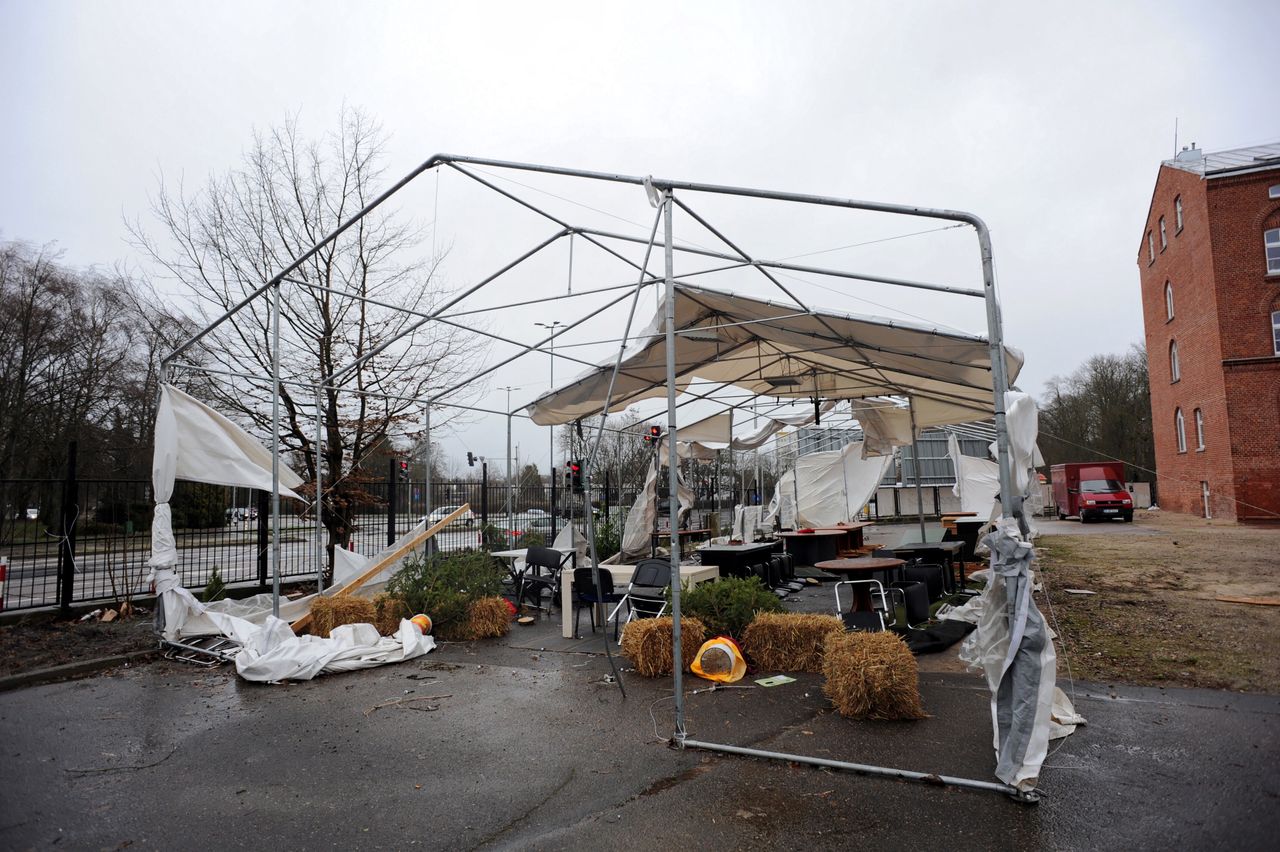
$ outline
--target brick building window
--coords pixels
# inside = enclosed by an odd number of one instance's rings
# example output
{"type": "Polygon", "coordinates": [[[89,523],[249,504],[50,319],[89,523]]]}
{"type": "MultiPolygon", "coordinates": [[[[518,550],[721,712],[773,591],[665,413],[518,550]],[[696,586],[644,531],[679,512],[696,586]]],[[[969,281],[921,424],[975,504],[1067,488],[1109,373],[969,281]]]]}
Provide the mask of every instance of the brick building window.
{"type": "Polygon", "coordinates": [[[1264,232],[1264,242],[1266,254],[1267,266],[1267,274],[1280,274],[1280,228],[1274,228],[1264,232]]]}
{"type": "Polygon", "coordinates": [[[1149,263],[1153,263],[1155,258],[1154,240],[1153,233],[1148,230],[1147,237],[1149,263]]]}
{"type": "Polygon", "coordinates": [[[1175,424],[1177,447],[1177,453],[1183,453],[1187,452],[1184,418],[1181,408],[1175,409],[1175,424]]]}
{"type": "Polygon", "coordinates": [[[1159,219],[1159,232],[1161,249],[1162,253],[1168,246],[1166,228],[1165,217],[1161,216],[1159,219]]]}
{"type": "Polygon", "coordinates": [[[1169,358],[1171,383],[1176,383],[1180,381],[1180,370],[1177,345],[1175,341],[1171,341],[1169,349],[1169,358]]]}
{"type": "Polygon", "coordinates": [[[1183,208],[1180,195],[1175,197],[1174,203],[1175,209],[1175,234],[1180,233],[1183,228],[1183,208]]]}
{"type": "Polygon", "coordinates": [[[1271,314],[1273,341],[1273,350],[1275,355],[1280,356],[1280,311],[1276,311],[1271,314]]]}
{"type": "Polygon", "coordinates": [[[1173,290],[1170,282],[1166,280],[1165,293],[1165,297],[1167,320],[1172,320],[1174,317],[1174,311],[1173,290]]]}
{"type": "Polygon", "coordinates": [[[1198,408],[1194,410],[1194,421],[1196,434],[1197,450],[1202,452],[1205,448],[1204,433],[1204,422],[1202,410],[1198,408]]]}

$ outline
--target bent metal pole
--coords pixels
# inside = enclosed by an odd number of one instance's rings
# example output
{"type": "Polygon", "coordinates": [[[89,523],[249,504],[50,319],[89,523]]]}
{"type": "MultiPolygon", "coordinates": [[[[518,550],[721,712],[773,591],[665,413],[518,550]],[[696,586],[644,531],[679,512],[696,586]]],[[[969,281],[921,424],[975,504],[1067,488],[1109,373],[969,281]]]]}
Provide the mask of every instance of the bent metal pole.
{"type": "Polygon", "coordinates": [[[681,605],[680,544],[678,525],[679,510],[678,495],[678,458],[676,408],[676,351],[673,252],[673,203],[671,189],[666,189],[662,195],[664,231],[665,280],[664,284],[665,300],[667,413],[668,417],[668,489],[670,540],[670,548],[673,657],[673,671],[676,717],[676,739],[681,740],[685,737],[684,708],[682,685],[681,605]]]}

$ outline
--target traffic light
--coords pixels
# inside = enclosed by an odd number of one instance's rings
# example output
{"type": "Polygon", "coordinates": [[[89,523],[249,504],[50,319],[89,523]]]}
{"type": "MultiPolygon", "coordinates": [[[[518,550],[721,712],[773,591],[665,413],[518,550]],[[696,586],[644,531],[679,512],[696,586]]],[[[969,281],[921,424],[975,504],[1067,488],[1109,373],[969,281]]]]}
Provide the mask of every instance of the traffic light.
{"type": "Polygon", "coordinates": [[[408,460],[402,459],[399,462],[399,470],[402,479],[407,481],[409,478],[409,464],[408,460]]]}
{"type": "Polygon", "coordinates": [[[648,434],[644,436],[644,442],[647,444],[657,445],[660,441],[662,433],[662,427],[657,425],[649,426],[648,434]]]}
{"type": "Polygon", "coordinates": [[[566,466],[569,476],[571,492],[579,494],[584,493],[582,473],[582,460],[570,460],[566,466]]]}
{"type": "Polygon", "coordinates": [[[475,461],[475,457],[471,451],[467,451],[467,462],[470,467],[474,467],[475,461]]]}

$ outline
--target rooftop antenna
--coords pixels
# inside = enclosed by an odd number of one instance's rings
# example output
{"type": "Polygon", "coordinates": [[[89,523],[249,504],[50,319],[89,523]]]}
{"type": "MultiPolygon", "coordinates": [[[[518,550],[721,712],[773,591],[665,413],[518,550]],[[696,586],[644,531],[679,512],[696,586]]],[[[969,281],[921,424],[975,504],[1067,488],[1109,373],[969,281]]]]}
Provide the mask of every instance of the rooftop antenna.
{"type": "Polygon", "coordinates": [[[1174,142],[1173,151],[1173,155],[1176,157],[1179,152],[1178,145],[1178,117],[1175,116],[1174,142]]]}

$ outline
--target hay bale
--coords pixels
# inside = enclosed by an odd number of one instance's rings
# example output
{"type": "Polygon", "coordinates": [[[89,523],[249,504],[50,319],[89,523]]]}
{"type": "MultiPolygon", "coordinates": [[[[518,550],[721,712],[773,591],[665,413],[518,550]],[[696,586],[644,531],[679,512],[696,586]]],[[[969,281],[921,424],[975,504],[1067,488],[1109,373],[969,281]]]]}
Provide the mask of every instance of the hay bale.
{"type": "MultiPolygon", "coordinates": [[[[622,654],[632,661],[638,673],[645,677],[658,677],[672,674],[673,651],[672,626],[673,621],[671,617],[640,619],[627,624],[622,635],[621,648],[622,654]]],[[[688,670],[701,646],[707,639],[706,627],[697,618],[681,617],[681,650],[684,670],[688,670]]]]}
{"type": "Polygon", "coordinates": [[[916,661],[903,641],[893,633],[852,632],[828,634],[825,644],[825,657],[822,669],[825,679],[822,690],[842,716],[858,719],[917,719],[926,717],[920,701],[916,661]]]}
{"type": "Polygon", "coordinates": [[[349,595],[331,597],[321,596],[314,599],[311,606],[312,623],[311,630],[314,635],[327,638],[333,629],[339,626],[358,623],[374,623],[375,611],[373,602],[365,598],[349,595]]]}
{"type": "Polygon", "coordinates": [[[769,671],[821,673],[823,669],[824,643],[828,633],[844,631],[841,620],[830,615],[795,613],[760,613],[748,625],[742,636],[742,650],[758,668],[769,671]]]}
{"type": "Polygon", "coordinates": [[[405,602],[384,592],[377,595],[372,599],[374,610],[373,622],[379,633],[385,636],[392,636],[398,632],[401,620],[413,616],[405,602]]]}
{"type": "Polygon", "coordinates": [[[502,597],[494,596],[477,599],[470,604],[468,610],[468,617],[464,627],[465,639],[479,639],[500,637],[506,635],[510,628],[511,618],[510,609],[502,597]]]}

